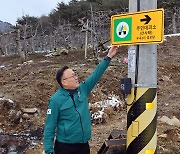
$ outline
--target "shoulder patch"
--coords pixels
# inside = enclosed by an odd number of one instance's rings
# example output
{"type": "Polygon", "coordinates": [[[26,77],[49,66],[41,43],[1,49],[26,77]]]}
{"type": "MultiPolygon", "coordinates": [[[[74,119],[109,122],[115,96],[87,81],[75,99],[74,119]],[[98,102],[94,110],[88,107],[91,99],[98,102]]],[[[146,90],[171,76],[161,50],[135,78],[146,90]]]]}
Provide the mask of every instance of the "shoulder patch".
{"type": "Polygon", "coordinates": [[[51,114],[51,109],[48,109],[47,112],[47,114],[51,114]]]}

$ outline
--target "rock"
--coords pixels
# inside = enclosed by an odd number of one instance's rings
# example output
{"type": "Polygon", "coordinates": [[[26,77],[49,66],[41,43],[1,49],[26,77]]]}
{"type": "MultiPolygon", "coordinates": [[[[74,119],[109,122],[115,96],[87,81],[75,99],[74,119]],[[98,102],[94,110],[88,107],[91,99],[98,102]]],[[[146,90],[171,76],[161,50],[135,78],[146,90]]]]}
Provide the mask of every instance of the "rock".
{"type": "Polygon", "coordinates": [[[30,117],[27,113],[24,113],[22,116],[22,118],[27,120],[31,118],[30,117]]]}
{"type": "Polygon", "coordinates": [[[9,116],[13,116],[17,113],[16,112],[14,109],[10,109],[12,110],[9,110],[8,114],[9,112],[9,116]]]}
{"type": "Polygon", "coordinates": [[[61,52],[61,54],[66,55],[68,54],[68,50],[66,49],[62,49],[61,52]]]}
{"type": "Polygon", "coordinates": [[[172,119],[171,119],[166,116],[162,116],[159,120],[162,122],[166,123],[170,125],[174,125],[175,126],[180,127],[180,122],[174,115],[172,119]]]}
{"type": "Polygon", "coordinates": [[[39,110],[36,108],[23,108],[21,109],[23,113],[27,113],[32,114],[37,112],[39,110]]]}
{"type": "Polygon", "coordinates": [[[163,138],[167,138],[167,134],[162,134],[157,137],[163,138]]]}
{"type": "Polygon", "coordinates": [[[171,150],[167,149],[164,149],[163,152],[167,154],[171,154],[171,150]]]}
{"type": "Polygon", "coordinates": [[[55,56],[66,55],[68,54],[68,50],[63,48],[64,49],[58,50],[52,54],[55,56]]]}
{"type": "Polygon", "coordinates": [[[170,124],[172,124],[172,125],[180,127],[180,123],[179,119],[177,119],[174,115],[172,119],[170,119],[170,124]]]}
{"type": "Polygon", "coordinates": [[[164,81],[170,81],[170,77],[166,76],[163,76],[162,79],[164,81]]]}
{"type": "Polygon", "coordinates": [[[169,119],[167,116],[162,116],[159,120],[162,122],[166,123],[169,119]]]}
{"type": "Polygon", "coordinates": [[[24,63],[19,65],[19,66],[24,65],[32,64],[33,62],[33,60],[31,60],[23,62],[24,63]]]}
{"type": "Polygon", "coordinates": [[[11,99],[1,98],[0,99],[0,105],[3,104],[3,108],[9,109],[13,108],[14,103],[11,99]]]}
{"type": "Polygon", "coordinates": [[[23,113],[20,111],[18,111],[16,114],[17,118],[18,117],[23,113]]]}

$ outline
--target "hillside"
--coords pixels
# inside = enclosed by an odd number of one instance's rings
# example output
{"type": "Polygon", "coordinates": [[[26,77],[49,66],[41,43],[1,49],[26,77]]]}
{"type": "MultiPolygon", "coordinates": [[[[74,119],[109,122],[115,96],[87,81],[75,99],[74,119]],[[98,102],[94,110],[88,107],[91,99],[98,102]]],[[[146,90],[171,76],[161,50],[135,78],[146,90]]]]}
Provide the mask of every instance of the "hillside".
{"type": "Polygon", "coordinates": [[[11,30],[12,26],[11,24],[6,22],[0,21],[0,34],[2,32],[3,33],[11,30]]]}
{"type": "MultiPolygon", "coordinates": [[[[0,151],[3,153],[13,152],[31,154],[39,154],[43,152],[42,137],[43,127],[45,119],[48,102],[49,97],[57,90],[58,86],[55,79],[56,70],[66,64],[74,68],[78,74],[80,81],[84,79],[92,72],[96,65],[93,60],[84,60],[84,51],[72,50],[66,55],[48,57],[46,53],[36,53],[28,55],[28,62],[21,64],[20,58],[15,56],[5,57],[0,57],[0,121],[0,151]]],[[[158,46],[158,127],[157,125],[158,133],[158,154],[178,154],[180,145],[180,126],[175,125],[174,123],[170,125],[165,122],[162,122],[162,115],[172,119],[173,117],[180,120],[180,46],[179,42],[180,36],[175,36],[173,37],[166,37],[166,41],[162,44],[158,46]]],[[[104,100],[111,96],[117,95],[120,102],[120,106],[116,108],[111,108],[106,114],[103,120],[99,121],[93,121],[93,136],[90,142],[91,149],[98,150],[113,129],[126,129],[126,108],[119,90],[119,79],[127,75],[127,63],[123,63],[123,61],[127,56],[127,47],[121,47],[121,52],[116,56],[96,87],[94,88],[92,93],[89,98],[89,102],[93,103],[104,100]]],[[[100,58],[104,57],[103,53],[100,58]]]]}

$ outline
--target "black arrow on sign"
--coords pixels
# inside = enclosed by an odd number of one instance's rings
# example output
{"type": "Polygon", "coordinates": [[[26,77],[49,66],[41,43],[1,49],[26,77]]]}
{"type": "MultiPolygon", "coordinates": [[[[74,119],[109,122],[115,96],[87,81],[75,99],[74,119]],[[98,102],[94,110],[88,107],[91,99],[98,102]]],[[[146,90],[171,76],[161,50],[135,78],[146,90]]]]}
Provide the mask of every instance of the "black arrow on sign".
{"type": "Polygon", "coordinates": [[[148,24],[151,20],[151,18],[147,15],[144,16],[147,17],[139,20],[142,22],[146,21],[145,24],[148,24]]]}

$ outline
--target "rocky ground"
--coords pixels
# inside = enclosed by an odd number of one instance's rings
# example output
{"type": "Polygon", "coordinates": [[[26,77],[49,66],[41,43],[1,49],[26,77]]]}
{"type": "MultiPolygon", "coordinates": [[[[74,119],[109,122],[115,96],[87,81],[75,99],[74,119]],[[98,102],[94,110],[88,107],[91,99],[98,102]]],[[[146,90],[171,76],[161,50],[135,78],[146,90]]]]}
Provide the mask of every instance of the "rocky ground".
{"type": "MultiPolygon", "coordinates": [[[[64,55],[59,56],[45,57],[46,53],[36,53],[28,55],[28,62],[22,64],[20,59],[16,56],[0,57],[0,138],[0,154],[9,153],[41,154],[43,151],[42,137],[43,129],[49,97],[57,90],[58,86],[55,79],[56,70],[62,66],[67,65],[74,68],[74,70],[78,73],[80,81],[86,78],[93,70],[96,66],[93,59],[84,60],[84,55],[83,51],[74,50],[64,55]]],[[[180,46],[179,42],[180,36],[174,37],[167,37],[165,42],[158,46],[158,127],[157,125],[158,133],[158,153],[163,154],[178,154],[180,150],[180,125],[179,127],[180,114],[180,46]]],[[[104,118],[98,121],[93,121],[93,135],[90,144],[93,151],[97,151],[108,137],[113,129],[121,129],[126,130],[126,107],[124,104],[120,91],[119,79],[127,75],[127,63],[123,63],[123,61],[127,56],[127,47],[121,47],[121,51],[112,61],[110,66],[105,73],[98,84],[93,90],[88,101],[92,103],[104,100],[113,95],[117,97],[122,104],[118,107],[108,109],[104,115],[104,118]]],[[[92,56],[88,54],[90,59],[92,56]]],[[[103,53],[100,57],[104,57],[103,53]]]]}

